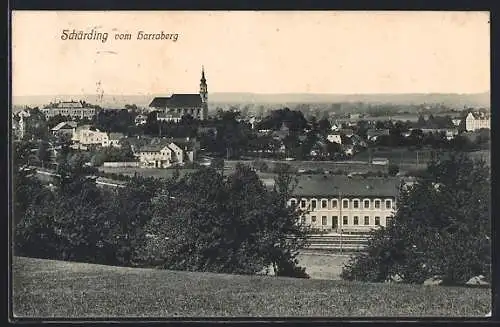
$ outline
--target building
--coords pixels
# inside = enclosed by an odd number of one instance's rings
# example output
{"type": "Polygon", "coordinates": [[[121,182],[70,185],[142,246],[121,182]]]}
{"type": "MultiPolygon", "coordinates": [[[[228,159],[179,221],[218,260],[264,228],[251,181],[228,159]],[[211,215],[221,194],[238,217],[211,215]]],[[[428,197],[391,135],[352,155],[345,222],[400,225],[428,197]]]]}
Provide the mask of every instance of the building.
{"type": "Polygon", "coordinates": [[[93,128],[89,125],[84,125],[74,128],[73,132],[72,141],[75,143],[87,146],[88,145],[102,145],[103,141],[108,137],[107,133],[98,130],[93,128]]]}
{"type": "Polygon", "coordinates": [[[469,132],[470,131],[474,131],[485,128],[490,130],[490,115],[487,113],[479,112],[477,113],[469,112],[465,119],[465,130],[469,132]]]}
{"type": "Polygon", "coordinates": [[[370,129],[368,130],[367,131],[367,139],[370,141],[376,141],[379,137],[384,136],[389,136],[390,134],[390,133],[389,129],[370,129]]]}
{"type": "Polygon", "coordinates": [[[137,154],[142,167],[155,168],[168,168],[175,164],[183,165],[187,162],[194,162],[194,149],[184,148],[168,140],[163,140],[160,142],[146,145],[140,148],[137,154]]]}
{"type": "Polygon", "coordinates": [[[332,143],[335,143],[342,144],[342,139],[341,135],[337,133],[338,134],[330,134],[327,136],[327,140],[332,143]]]}
{"type": "Polygon", "coordinates": [[[394,213],[395,208],[401,182],[399,178],[374,178],[352,177],[333,175],[311,175],[301,177],[288,202],[289,206],[295,206],[305,212],[301,218],[302,222],[314,229],[350,233],[366,233],[380,226],[387,226],[394,213]]]}
{"type": "Polygon", "coordinates": [[[86,107],[82,104],[84,102],[71,101],[67,102],[61,102],[54,104],[52,104],[45,108],[40,109],[47,119],[58,115],[71,117],[73,119],[92,119],[96,114],[96,108],[86,107]]]}
{"type": "Polygon", "coordinates": [[[200,89],[199,94],[174,94],[169,97],[155,97],[148,107],[161,112],[165,114],[159,115],[158,120],[173,121],[179,122],[181,117],[189,113],[194,119],[204,120],[208,118],[208,90],[204,70],[202,66],[202,76],[200,82],[200,89]]]}
{"type": "Polygon", "coordinates": [[[57,136],[72,136],[73,134],[73,130],[77,127],[77,123],[73,121],[68,121],[70,122],[62,122],[58,124],[53,128],[51,130],[52,135],[57,136]]]}
{"type": "Polygon", "coordinates": [[[101,144],[104,147],[121,147],[120,141],[126,137],[121,133],[110,133],[103,136],[103,138],[101,144]]]}

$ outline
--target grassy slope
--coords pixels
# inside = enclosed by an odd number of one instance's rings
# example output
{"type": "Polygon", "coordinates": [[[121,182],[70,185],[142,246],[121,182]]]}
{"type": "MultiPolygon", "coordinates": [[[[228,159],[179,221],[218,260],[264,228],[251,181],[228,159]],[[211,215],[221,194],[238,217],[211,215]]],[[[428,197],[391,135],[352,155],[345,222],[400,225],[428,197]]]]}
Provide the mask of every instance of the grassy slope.
{"type": "Polygon", "coordinates": [[[445,288],[387,284],[354,283],[326,280],[309,280],[256,276],[245,276],[123,268],[25,258],[13,258],[13,310],[16,317],[167,317],[182,316],[186,317],[231,316],[316,316],[345,317],[366,316],[483,316],[490,310],[491,292],[487,289],[445,288]]]}

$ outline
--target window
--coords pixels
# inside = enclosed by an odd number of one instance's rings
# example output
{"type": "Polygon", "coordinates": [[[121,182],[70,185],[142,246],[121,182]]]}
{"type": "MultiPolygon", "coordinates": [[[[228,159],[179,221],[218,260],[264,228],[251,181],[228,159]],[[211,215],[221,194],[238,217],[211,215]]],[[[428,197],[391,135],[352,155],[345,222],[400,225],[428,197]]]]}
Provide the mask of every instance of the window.
{"type": "Polygon", "coordinates": [[[322,216],[322,225],[327,225],[327,216],[322,216]]]}
{"type": "Polygon", "coordinates": [[[348,225],[348,216],[343,216],[343,225],[348,225]]]}
{"type": "Polygon", "coordinates": [[[380,225],[380,217],[375,217],[375,225],[378,226],[380,225]]]}
{"type": "Polygon", "coordinates": [[[301,208],[305,208],[306,206],[306,201],[305,200],[301,200],[301,208]]]}
{"type": "Polygon", "coordinates": [[[332,208],[337,208],[338,202],[336,199],[333,199],[332,202],[332,208]]]}
{"type": "Polygon", "coordinates": [[[297,203],[296,200],[292,199],[290,202],[290,203],[292,207],[296,206],[297,203]]]}
{"type": "Polygon", "coordinates": [[[369,208],[370,206],[370,201],[368,200],[364,200],[364,208],[369,208]]]}
{"type": "Polygon", "coordinates": [[[343,208],[348,208],[348,200],[343,200],[343,208]]]}
{"type": "Polygon", "coordinates": [[[391,209],[391,200],[387,200],[385,201],[386,209],[391,209]]]}
{"type": "Polygon", "coordinates": [[[357,200],[353,200],[353,208],[359,208],[359,201],[357,200]]]}
{"type": "Polygon", "coordinates": [[[364,219],[364,225],[369,225],[370,221],[370,220],[369,216],[365,216],[364,219]]]}
{"type": "Polygon", "coordinates": [[[311,222],[314,223],[316,222],[316,216],[311,216],[311,222]]]}
{"type": "Polygon", "coordinates": [[[311,207],[312,209],[316,209],[317,203],[317,201],[315,200],[311,200],[311,207]]]}
{"type": "Polygon", "coordinates": [[[375,208],[379,209],[380,207],[380,200],[375,200],[375,208]]]}
{"type": "Polygon", "coordinates": [[[354,225],[358,225],[359,223],[359,217],[358,216],[354,216],[353,219],[353,223],[354,225]]]}
{"type": "Polygon", "coordinates": [[[392,217],[386,217],[386,226],[389,226],[392,220],[392,217]]]}
{"type": "Polygon", "coordinates": [[[327,200],[322,200],[321,203],[321,207],[323,208],[327,208],[327,200]]]}

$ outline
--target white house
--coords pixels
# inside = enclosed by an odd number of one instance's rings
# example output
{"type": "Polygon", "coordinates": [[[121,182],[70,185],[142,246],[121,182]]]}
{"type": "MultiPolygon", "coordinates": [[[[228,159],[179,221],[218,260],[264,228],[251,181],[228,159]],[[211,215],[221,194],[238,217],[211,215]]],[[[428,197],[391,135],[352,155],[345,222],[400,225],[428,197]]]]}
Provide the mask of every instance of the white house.
{"type": "Polygon", "coordinates": [[[465,121],[465,130],[468,131],[473,131],[484,128],[489,129],[490,129],[490,115],[485,113],[480,112],[476,113],[471,112],[466,116],[465,121]]]}
{"type": "Polygon", "coordinates": [[[77,127],[77,123],[73,121],[69,121],[67,122],[62,122],[58,124],[53,128],[52,127],[51,131],[54,136],[71,135],[73,134],[73,130],[77,127]]]}
{"type": "Polygon", "coordinates": [[[187,162],[193,162],[195,158],[195,152],[194,148],[189,148],[183,149],[173,142],[167,142],[160,142],[155,144],[151,144],[141,147],[137,153],[141,166],[153,168],[167,168],[175,164],[183,165],[187,162]]]}
{"type": "Polygon", "coordinates": [[[73,129],[73,133],[72,140],[73,142],[78,143],[82,145],[102,145],[103,141],[108,137],[107,133],[99,131],[98,129],[94,129],[89,125],[83,125],[73,129]]]}
{"type": "Polygon", "coordinates": [[[346,233],[355,232],[367,232],[380,226],[387,226],[395,212],[397,196],[401,182],[399,178],[370,178],[356,177],[350,178],[346,176],[330,175],[313,175],[301,177],[287,204],[295,207],[306,212],[301,217],[303,223],[313,228],[329,231],[342,231],[346,233]]]}
{"type": "Polygon", "coordinates": [[[332,143],[335,143],[342,144],[342,139],[340,134],[336,133],[337,134],[330,134],[327,136],[327,140],[332,143]]]}

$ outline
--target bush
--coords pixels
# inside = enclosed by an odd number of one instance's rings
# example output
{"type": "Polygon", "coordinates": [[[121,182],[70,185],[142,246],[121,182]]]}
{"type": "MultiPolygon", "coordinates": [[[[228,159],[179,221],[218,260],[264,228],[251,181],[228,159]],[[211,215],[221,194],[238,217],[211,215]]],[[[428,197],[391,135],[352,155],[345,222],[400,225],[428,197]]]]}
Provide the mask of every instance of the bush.
{"type": "Polygon", "coordinates": [[[389,164],[388,169],[388,174],[391,176],[396,176],[399,172],[399,166],[395,164],[389,164]]]}

